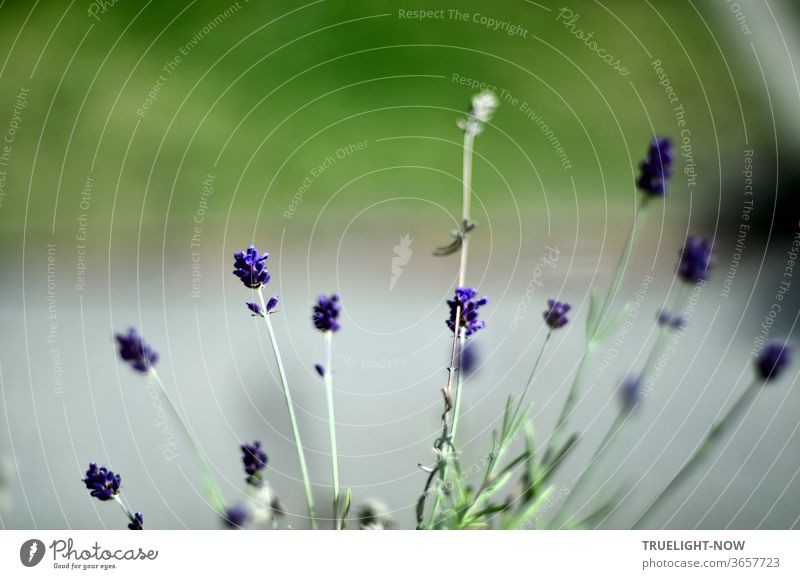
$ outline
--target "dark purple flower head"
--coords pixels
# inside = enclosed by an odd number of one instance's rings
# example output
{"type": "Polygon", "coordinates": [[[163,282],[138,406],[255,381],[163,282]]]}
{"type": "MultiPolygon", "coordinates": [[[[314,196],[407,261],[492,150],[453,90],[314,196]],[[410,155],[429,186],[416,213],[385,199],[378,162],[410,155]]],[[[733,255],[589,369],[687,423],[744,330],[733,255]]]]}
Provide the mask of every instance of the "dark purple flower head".
{"type": "Polygon", "coordinates": [[[637,406],[641,398],[641,379],[638,377],[628,377],[623,382],[620,388],[620,393],[622,400],[623,409],[626,411],[631,411],[637,406]]]}
{"type": "Polygon", "coordinates": [[[105,466],[98,468],[97,463],[90,463],[89,468],[86,472],[86,476],[82,480],[85,484],[91,495],[102,501],[112,500],[119,492],[121,484],[121,477],[109,470],[105,466]]]}
{"type": "Polygon", "coordinates": [[[317,362],[314,366],[314,367],[317,373],[322,377],[324,377],[326,371],[323,365],[318,363],[317,362]]]}
{"type": "Polygon", "coordinates": [[[279,300],[279,296],[275,295],[270,298],[267,302],[266,306],[267,310],[267,313],[270,314],[274,312],[276,307],[277,307],[279,300]]]}
{"type": "Polygon", "coordinates": [[[238,503],[225,508],[224,519],[225,524],[230,528],[239,528],[244,525],[249,517],[249,513],[247,509],[244,505],[238,503]]]}
{"type": "Polygon", "coordinates": [[[777,378],[791,362],[792,352],[789,344],[781,342],[769,342],[761,351],[756,363],[757,370],[761,378],[765,381],[770,381],[777,378]]]}
{"type": "Polygon", "coordinates": [[[245,443],[241,445],[242,457],[245,472],[248,476],[246,480],[250,484],[254,486],[261,486],[262,483],[260,475],[261,471],[266,468],[268,460],[267,456],[262,449],[260,441],[255,441],[251,444],[245,443]]]}
{"type": "Polygon", "coordinates": [[[463,331],[465,336],[469,336],[485,327],[485,322],[478,319],[478,309],[488,303],[488,298],[484,296],[476,300],[477,289],[464,287],[460,287],[455,290],[454,299],[446,301],[450,309],[450,316],[446,323],[449,329],[455,333],[458,327],[458,331],[463,331]],[[458,323],[456,323],[457,310],[460,308],[460,313],[458,323]]]}
{"type": "Polygon", "coordinates": [[[666,193],[666,179],[671,176],[671,167],[673,160],[672,142],[669,138],[659,137],[654,137],[650,144],[646,159],[640,163],[640,176],[636,185],[646,194],[651,196],[660,197],[666,193]]]}
{"type": "Polygon", "coordinates": [[[569,322],[569,319],[566,314],[570,311],[571,307],[569,303],[563,302],[553,299],[547,299],[548,309],[543,312],[543,317],[546,324],[553,330],[561,328],[569,322]]]}
{"type": "Polygon", "coordinates": [[[711,260],[711,240],[690,235],[680,253],[680,259],[677,270],[678,275],[683,279],[689,283],[695,284],[706,280],[712,265],[711,260]]]}
{"type": "Polygon", "coordinates": [[[313,309],[312,317],[312,321],[315,327],[321,331],[330,331],[335,332],[340,329],[340,325],[338,321],[341,309],[339,293],[335,293],[328,297],[324,295],[320,295],[313,309]]]}
{"type": "Polygon", "coordinates": [[[136,512],[134,516],[134,520],[131,521],[128,525],[128,529],[133,530],[143,530],[143,516],[141,512],[136,512]]]}
{"type": "Polygon", "coordinates": [[[148,346],[138,334],[134,328],[130,328],[127,334],[117,334],[115,337],[119,346],[119,354],[122,360],[130,363],[131,367],[138,372],[146,373],[158,360],[158,354],[148,346]]]}
{"type": "Polygon", "coordinates": [[[270,254],[259,255],[258,251],[252,244],[246,251],[234,253],[234,269],[233,273],[239,278],[246,287],[256,289],[269,282],[271,276],[265,263],[270,254]]]}

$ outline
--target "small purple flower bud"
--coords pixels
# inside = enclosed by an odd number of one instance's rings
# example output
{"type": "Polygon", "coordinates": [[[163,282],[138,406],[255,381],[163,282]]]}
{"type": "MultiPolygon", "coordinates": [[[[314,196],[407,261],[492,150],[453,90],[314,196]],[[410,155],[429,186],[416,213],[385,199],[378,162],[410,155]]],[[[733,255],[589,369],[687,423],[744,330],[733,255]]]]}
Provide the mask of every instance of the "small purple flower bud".
{"type": "Polygon", "coordinates": [[[657,322],[659,326],[666,326],[670,323],[671,319],[669,313],[665,310],[660,310],[657,315],[657,322]]]}
{"type": "Polygon", "coordinates": [[[639,404],[641,397],[641,379],[638,377],[628,377],[623,382],[620,388],[620,392],[622,400],[623,409],[626,411],[631,411],[639,404]]]}
{"type": "Polygon", "coordinates": [[[242,457],[245,473],[248,475],[246,480],[249,485],[260,487],[263,483],[261,479],[261,471],[267,467],[268,457],[262,449],[260,441],[254,441],[252,444],[244,443],[240,447],[243,455],[242,457]]]}
{"type": "Polygon", "coordinates": [[[314,366],[316,372],[322,377],[326,376],[325,375],[325,369],[323,365],[318,363],[317,362],[314,366]]]}
{"type": "Polygon", "coordinates": [[[488,303],[488,298],[484,296],[476,300],[477,289],[473,288],[460,287],[455,290],[454,299],[446,301],[450,309],[450,316],[446,323],[448,328],[454,332],[463,330],[465,336],[467,337],[477,332],[485,327],[485,322],[478,319],[478,309],[488,303]],[[460,312],[458,322],[456,320],[457,311],[460,307],[460,312]]]}
{"type": "Polygon", "coordinates": [[[121,481],[121,477],[112,471],[108,470],[105,466],[98,468],[97,464],[92,462],[86,472],[86,476],[82,479],[90,493],[94,497],[102,501],[112,500],[120,491],[121,481]]]}
{"type": "Polygon", "coordinates": [[[340,325],[338,321],[341,308],[339,301],[340,297],[337,292],[328,297],[324,295],[320,295],[313,309],[312,317],[312,321],[315,327],[321,331],[330,331],[335,332],[340,329],[340,325]]]}
{"type": "Polygon", "coordinates": [[[265,262],[269,258],[269,253],[265,253],[261,256],[255,246],[251,245],[246,251],[234,253],[234,269],[233,273],[239,278],[246,287],[256,289],[269,282],[271,277],[265,262]]]}
{"type": "Polygon", "coordinates": [[[131,521],[128,525],[128,529],[133,530],[143,530],[143,516],[141,512],[136,512],[134,516],[134,520],[131,521]]]}
{"type": "Polygon", "coordinates": [[[119,354],[121,359],[129,363],[134,370],[143,373],[147,373],[150,368],[155,365],[159,357],[157,353],[148,346],[138,334],[134,328],[130,328],[127,334],[117,334],[115,337],[119,346],[119,354]]]}
{"type": "Polygon", "coordinates": [[[779,342],[769,342],[762,350],[756,362],[756,366],[760,377],[766,382],[776,379],[785,369],[791,363],[792,351],[790,344],[779,342]]]}
{"type": "Polygon", "coordinates": [[[268,301],[266,306],[267,310],[268,315],[269,314],[273,313],[278,304],[280,298],[276,295],[271,297],[268,301]]]}
{"type": "Polygon", "coordinates": [[[668,138],[654,136],[648,149],[647,157],[640,165],[640,176],[636,183],[639,189],[649,196],[656,197],[662,197],[666,192],[666,181],[671,175],[671,169],[673,158],[672,141],[668,138]]]}
{"type": "Polygon", "coordinates": [[[683,316],[677,316],[672,319],[670,324],[673,329],[678,330],[684,328],[686,324],[686,318],[683,316]]]}
{"type": "Polygon", "coordinates": [[[695,284],[706,280],[712,265],[711,260],[711,249],[712,245],[711,240],[690,235],[680,253],[680,259],[677,270],[678,275],[689,283],[695,284]]]}
{"type": "Polygon", "coordinates": [[[461,353],[460,366],[460,370],[464,376],[469,376],[476,370],[480,360],[480,353],[478,347],[478,342],[473,342],[469,341],[466,345],[464,349],[461,353]]]}
{"type": "Polygon", "coordinates": [[[227,507],[225,510],[224,523],[230,528],[240,528],[245,524],[249,517],[249,512],[245,506],[237,503],[237,504],[227,507]]]}
{"type": "Polygon", "coordinates": [[[566,314],[570,311],[571,307],[569,303],[563,302],[553,299],[547,299],[548,309],[543,312],[543,317],[546,324],[553,330],[561,328],[569,322],[569,319],[566,314]]]}
{"type": "Polygon", "coordinates": [[[261,306],[254,302],[246,302],[246,305],[252,313],[253,316],[263,316],[264,314],[263,310],[262,310],[261,306]]]}

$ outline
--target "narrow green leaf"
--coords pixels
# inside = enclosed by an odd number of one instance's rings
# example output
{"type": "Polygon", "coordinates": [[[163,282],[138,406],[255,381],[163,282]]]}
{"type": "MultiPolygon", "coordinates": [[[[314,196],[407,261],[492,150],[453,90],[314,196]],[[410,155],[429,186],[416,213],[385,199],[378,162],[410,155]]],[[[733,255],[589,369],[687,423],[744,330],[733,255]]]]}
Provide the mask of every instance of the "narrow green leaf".
{"type": "Polygon", "coordinates": [[[586,338],[587,342],[591,341],[595,333],[595,329],[601,309],[600,298],[596,289],[593,289],[590,296],[589,307],[586,324],[586,338]]]}
{"type": "Polygon", "coordinates": [[[341,523],[341,529],[346,529],[351,506],[352,494],[351,489],[346,489],[342,509],[342,514],[340,519],[341,523]]]}
{"type": "Polygon", "coordinates": [[[555,487],[551,486],[543,491],[534,501],[523,509],[520,514],[514,517],[511,521],[509,528],[513,529],[517,529],[524,525],[529,519],[535,515],[552,493],[555,487]]]}

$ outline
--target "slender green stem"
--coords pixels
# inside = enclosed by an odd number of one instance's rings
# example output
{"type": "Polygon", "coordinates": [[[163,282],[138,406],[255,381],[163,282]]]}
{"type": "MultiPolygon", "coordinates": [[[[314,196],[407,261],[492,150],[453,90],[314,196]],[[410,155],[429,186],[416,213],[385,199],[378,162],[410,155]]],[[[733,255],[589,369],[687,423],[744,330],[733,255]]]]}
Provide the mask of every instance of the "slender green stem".
{"type": "Polygon", "coordinates": [[[210,501],[214,509],[222,516],[224,516],[225,510],[224,500],[209,466],[201,449],[196,439],[181,416],[176,406],[155,369],[151,366],[149,369],[149,375],[159,388],[173,416],[183,432],[190,445],[203,474],[203,482],[210,501]]]}
{"type": "Polygon", "coordinates": [[[340,498],[338,466],[338,458],[335,428],[335,422],[333,398],[332,373],[332,340],[333,332],[329,331],[324,331],[325,349],[325,367],[324,378],[328,415],[328,422],[331,452],[333,487],[333,496],[334,530],[340,530],[339,518],[340,498]]]}
{"type": "Polygon", "coordinates": [[[262,316],[265,321],[279,372],[280,379],[293,433],[303,480],[308,513],[312,529],[316,529],[316,523],[312,491],[302,443],[293,403],[281,355],[261,288],[258,288],[257,293],[264,315],[262,316]]]}
{"type": "Polygon", "coordinates": [[[128,518],[132,523],[136,523],[135,515],[125,504],[119,495],[114,495],[114,500],[120,507],[124,512],[128,518]]]}
{"type": "Polygon", "coordinates": [[[460,329],[458,338],[459,342],[458,349],[458,367],[456,371],[457,377],[457,381],[453,413],[452,425],[450,435],[450,444],[454,446],[457,427],[459,422],[462,397],[463,381],[463,373],[461,370],[462,357],[464,351],[466,338],[463,329],[460,329]]]}
{"type": "Polygon", "coordinates": [[[651,198],[647,195],[643,195],[635,213],[633,222],[630,229],[622,252],[611,282],[605,297],[594,328],[591,328],[590,337],[592,341],[599,329],[602,328],[617,296],[619,292],[623,277],[632,251],[639,222],[649,204],[651,198]]]}
{"type": "MultiPolygon", "coordinates": [[[[462,385],[461,358],[465,345],[465,337],[463,331],[459,330],[458,341],[454,343],[450,366],[451,376],[456,376],[456,388],[452,412],[452,425],[448,431],[447,424],[447,413],[443,414],[444,430],[442,444],[440,450],[444,455],[440,458],[439,475],[442,485],[446,486],[449,465],[449,461],[454,452],[454,436],[457,429],[461,403],[462,385]]],[[[433,527],[436,523],[443,498],[443,494],[440,490],[435,496],[430,519],[430,526],[433,527]]]]}
{"type": "Polygon", "coordinates": [[[534,382],[536,373],[544,354],[545,350],[552,335],[552,328],[547,333],[536,359],[527,382],[523,389],[522,394],[512,415],[510,422],[513,424],[523,409],[525,399],[531,387],[534,382]]]}
{"type": "Polygon", "coordinates": [[[707,456],[716,444],[723,436],[726,430],[739,423],[744,413],[751,405],[755,396],[764,383],[756,378],[743,392],[723,417],[714,423],[699,446],[695,450],[679,470],[643,512],[635,519],[632,528],[638,529],[662,502],[674,492],[679,485],[688,478],[707,456]]]}
{"type": "MultiPolygon", "coordinates": [[[[578,495],[578,491],[591,481],[598,465],[602,464],[602,458],[613,445],[616,440],[619,433],[628,421],[631,414],[622,408],[602,439],[600,444],[592,456],[589,463],[576,480],[571,491],[555,514],[551,527],[555,527],[565,513],[573,498],[578,495]]],[[[577,514],[576,512],[564,522],[564,526],[568,525],[577,514]]]]}
{"type": "Polygon", "coordinates": [[[594,352],[599,345],[597,336],[604,324],[620,288],[625,270],[634,244],[636,232],[650,200],[649,196],[643,196],[638,206],[621,255],[616,269],[600,310],[593,327],[589,328],[587,335],[589,336],[588,342],[580,359],[576,373],[544,453],[543,460],[548,461],[560,439],[577,402],[579,394],[583,389],[584,383],[594,352]]]}

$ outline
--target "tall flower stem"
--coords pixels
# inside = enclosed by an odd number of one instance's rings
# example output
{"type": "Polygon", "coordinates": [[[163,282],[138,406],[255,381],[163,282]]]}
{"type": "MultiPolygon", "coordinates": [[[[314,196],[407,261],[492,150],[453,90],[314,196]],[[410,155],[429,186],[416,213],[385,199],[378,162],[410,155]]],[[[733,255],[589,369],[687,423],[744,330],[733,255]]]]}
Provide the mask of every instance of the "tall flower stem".
{"type": "Polygon", "coordinates": [[[265,322],[278,368],[284,396],[286,403],[297,451],[299,463],[303,480],[308,513],[312,529],[316,529],[313,497],[305,456],[290,390],[279,348],[261,288],[258,288],[257,293],[264,315],[262,316],[265,322]]]}
{"type": "Polygon", "coordinates": [[[332,370],[332,343],[333,331],[324,331],[325,353],[325,362],[324,383],[326,392],[326,396],[328,415],[328,422],[331,452],[333,488],[333,497],[334,529],[339,531],[340,527],[339,515],[340,517],[340,495],[338,465],[338,457],[336,440],[334,406],[333,401],[332,370]]]}
{"type": "MultiPolygon", "coordinates": [[[[607,431],[586,467],[577,478],[569,494],[555,514],[551,527],[555,528],[565,514],[574,497],[578,495],[578,491],[591,481],[598,465],[602,463],[602,459],[612,446],[618,435],[628,422],[631,414],[623,409],[619,411],[615,419],[607,431]]],[[[567,526],[577,514],[576,512],[563,523],[567,526]]]]}
{"type": "Polygon", "coordinates": [[[702,462],[712,450],[716,443],[720,441],[728,429],[738,424],[746,411],[751,405],[755,397],[764,382],[756,377],[741,394],[725,415],[714,423],[700,444],[679,470],[643,512],[637,518],[632,525],[633,529],[641,528],[646,519],[655,511],[657,507],[677,489],[680,484],[688,478],[702,462]]]}
{"type": "Polygon", "coordinates": [[[610,285],[604,298],[600,310],[591,326],[587,328],[587,344],[579,361],[578,367],[553,431],[547,445],[543,460],[548,461],[560,439],[577,402],[579,395],[582,391],[588,370],[594,357],[594,352],[600,345],[600,331],[603,327],[616,297],[619,291],[635,240],[635,236],[650,200],[650,196],[644,196],[637,207],[632,224],[610,285]]]}
{"type": "Polygon", "coordinates": [[[510,421],[511,423],[515,422],[517,417],[519,416],[519,412],[523,411],[525,399],[535,379],[536,373],[540,364],[549,341],[552,335],[552,329],[549,329],[545,337],[545,339],[540,349],[530,374],[529,378],[524,387],[516,408],[510,421]]]}
{"type": "Polygon", "coordinates": [[[136,523],[136,519],[134,514],[124,503],[119,495],[114,495],[113,499],[120,507],[124,512],[128,518],[132,523],[136,523]]]}
{"type": "MultiPolygon", "coordinates": [[[[454,347],[451,359],[451,369],[457,377],[455,394],[452,412],[452,424],[449,430],[449,434],[444,434],[440,451],[446,454],[443,459],[439,470],[439,474],[442,484],[446,487],[450,459],[455,451],[454,439],[457,429],[462,397],[463,380],[461,369],[461,359],[465,344],[464,330],[460,330],[458,341],[454,343],[454,347]]],[[[435,496],[430,519],[430,526],[433,527],[436,523],[443,498],[442,492],[438,492],[435,496]]],[[[444,430],[447,432],[446,414],[445,416],[444,430]]]]}
{"type": "MultiPolygon", "coordinates": [[[[469,125],[464,129],[462,171],[462,216],[460,232],[461,240],[459,248],[460,255],[457,282],[457,287],[463,287],[466,282],[470,229],[471,187],[473,147],[476,133],[473,126],[469,125]]],[[[445,395],[445,411],[442,416],[443,428],[440,453],[451,453],[452,433],[448,426],[449,398],[453,393],[456,380],[460,374],[458,370],[460,354],[459,345],[459,329],[457,325],[453,335],[450,364],[448,368],[448,379],[447,384],[443,391],[445,395]]],[[[430,527],[434,526],[441,503],[443,491],[438,491],[435,496],[430,519],[430,527]]],[[[448,457],[439,457],[436,468],[440,479],[446,486],[447,465],[448,457]]],[[[461,387],[456,390],[456,402],[453,406],[452,429],[457,428],[458,412],[460,403],[461,387]]],[[[460,304],[455,310],[455,321],[459,320],[462,314],[460,304]]],[[[423,508],[427,488],[421,499],[423,508]]]]}
{"type": "Polygon", "coordinates": [[[175,420],[183,432],[190,445],[203,474],[203,482],[210,501],[214,509],[222,516],[224,516],[225,510],[224,500],[209,466],[201,449],[199,444],[186,423],[181,416],[176,406],[160,378],[154,367],[151,366],[148,371],[149,376],[159,388],[175,420]]]}

